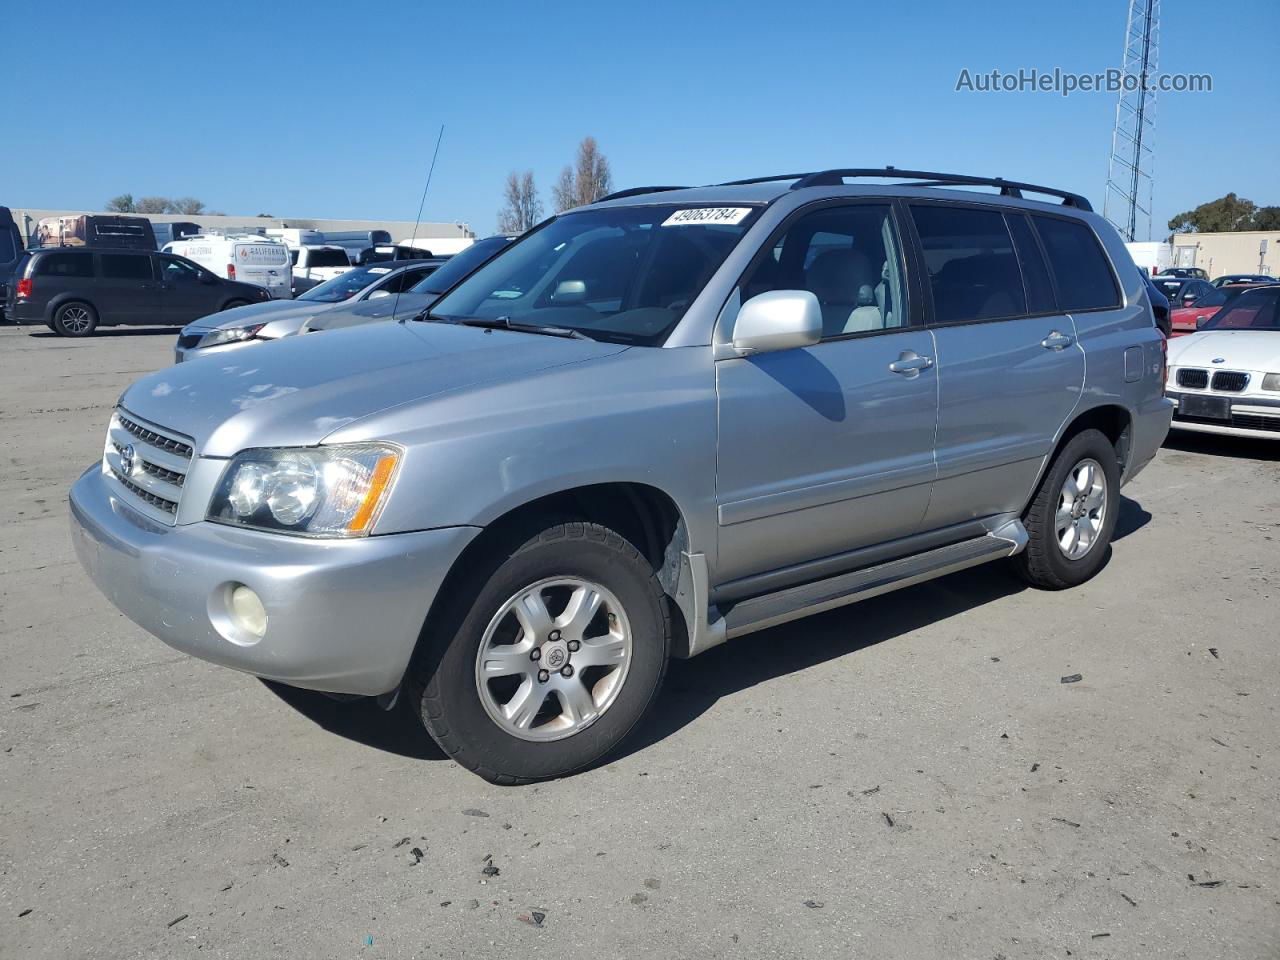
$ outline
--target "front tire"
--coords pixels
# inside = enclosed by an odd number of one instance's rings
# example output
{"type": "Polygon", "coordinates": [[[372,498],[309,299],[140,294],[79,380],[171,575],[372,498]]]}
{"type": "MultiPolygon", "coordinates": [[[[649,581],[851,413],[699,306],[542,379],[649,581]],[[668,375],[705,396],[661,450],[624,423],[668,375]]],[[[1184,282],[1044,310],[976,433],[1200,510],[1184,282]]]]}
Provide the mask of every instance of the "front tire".
{"type": "Polygon", "coordinates": [[[98,324],[98,316],[96,311],[90,304],[76,301],[63,304],[55,312],[52,323],[53,330],[62,337],[77,338],[91,336],[98,324]]]}
{"type": "Polygon", "coordinates": [[[1049,466],[1023,519],[1030,539],[1024,551],[1013,558],[1016,571],[1030,584],[1045,589],[1059,590],[1077,586],[1094,577],[1105,562],[1118,515],[1120,496],[1120,468],[1116,451],[1110,440],[1098,430],[1088,429],[1069,439],[1049,466]]]}
{"type": "Polygon", "coordinates": [[[223,305],[220,312],[240,307],[249,305],[249,301],[243,300],[231,300],[223,305]]]}
{"type": "Polygon", "coordinates": [[[672,636],[668,602],[651,568],[634,546],[610,529],[590,522],[551,524],[515,548],[492,552],[455,594],[467,598],[435,620],[410,671],[409,687],[427,732],[453,759],[490,782],[507,785],[561,777],[594,764],[618,746],[654,702],[666,668],[672,636]]]}

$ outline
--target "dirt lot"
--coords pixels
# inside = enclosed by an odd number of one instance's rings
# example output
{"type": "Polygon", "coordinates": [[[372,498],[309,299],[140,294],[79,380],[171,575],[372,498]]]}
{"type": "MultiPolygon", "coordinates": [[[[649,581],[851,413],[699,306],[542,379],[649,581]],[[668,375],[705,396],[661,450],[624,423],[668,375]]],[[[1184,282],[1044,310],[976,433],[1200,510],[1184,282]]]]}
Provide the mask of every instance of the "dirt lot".
{"type": "Polygon", "coordinates": [[[110,332],[82,343],[0,327],[0,482],[9,521],[0,546],[0,957],[436,957],[525,955],[562,957],[1251,958],[1280,956],[1280,581],[1280,445],[1176,437],[1127,493],[1110,565],[1087,587],[1057,595],[1024,589],[997,566],[980,569],[747,638],[673,668],[657,713],[612,764],[569,780],[510,790],[490,786],[444,759],[405,713],[280,688],[176,654],[120,616],[83,576],[68,543],[66,489],[99,452],[111,404],[131,379],[169,362],[173,332],[110,332]]]}

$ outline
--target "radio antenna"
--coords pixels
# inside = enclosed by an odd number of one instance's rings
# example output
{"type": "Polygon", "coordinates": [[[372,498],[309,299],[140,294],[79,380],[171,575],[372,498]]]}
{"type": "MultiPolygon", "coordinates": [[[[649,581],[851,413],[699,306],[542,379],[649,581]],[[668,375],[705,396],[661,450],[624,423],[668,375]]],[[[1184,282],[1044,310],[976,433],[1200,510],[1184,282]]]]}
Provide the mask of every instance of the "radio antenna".
{"type": "MultiPolygon", "coordinates": [[[[416,239],[427,194],[432,178],[443,136],[444,128],[442,123],[439,132],[421,197],[413,232],[411,240],[416,239]]],[[[393,308],[393,318],[395,318],[398,311],[398,304],[401,292],[398,288],[393,308]]],[[[405,319],[401,318],[398,322],[403,323],[405,319]]]]}

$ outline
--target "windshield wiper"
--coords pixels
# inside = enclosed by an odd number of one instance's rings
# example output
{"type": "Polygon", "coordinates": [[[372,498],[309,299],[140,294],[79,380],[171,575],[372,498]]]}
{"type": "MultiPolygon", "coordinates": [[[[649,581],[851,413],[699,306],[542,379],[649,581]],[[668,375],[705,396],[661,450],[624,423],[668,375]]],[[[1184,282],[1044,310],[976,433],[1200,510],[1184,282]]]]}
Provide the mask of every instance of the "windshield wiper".
{"type": "Polygon", "coordinates": [[[470,326],[494,329],[505,329],[527,333],[577,339],[593,339],[576,329],[558,326],[530,324],[513,321],[508,315],[495,318],[471,317],[456,318],[455,322],[470,326]]]}

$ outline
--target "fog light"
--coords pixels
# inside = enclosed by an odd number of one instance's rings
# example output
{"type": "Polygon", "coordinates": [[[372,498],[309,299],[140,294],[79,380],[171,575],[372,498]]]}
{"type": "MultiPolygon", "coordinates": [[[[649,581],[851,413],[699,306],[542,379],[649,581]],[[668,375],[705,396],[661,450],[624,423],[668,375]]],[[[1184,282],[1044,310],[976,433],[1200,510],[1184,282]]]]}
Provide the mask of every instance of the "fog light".
{"type": "Polygon", "coordinates": [[[230,599],[230,612],[237,626],[258,639],[264,637],[267,624],[267,613],[259,596],[249,587],[242,584],[232,588],[230,599]]]}

